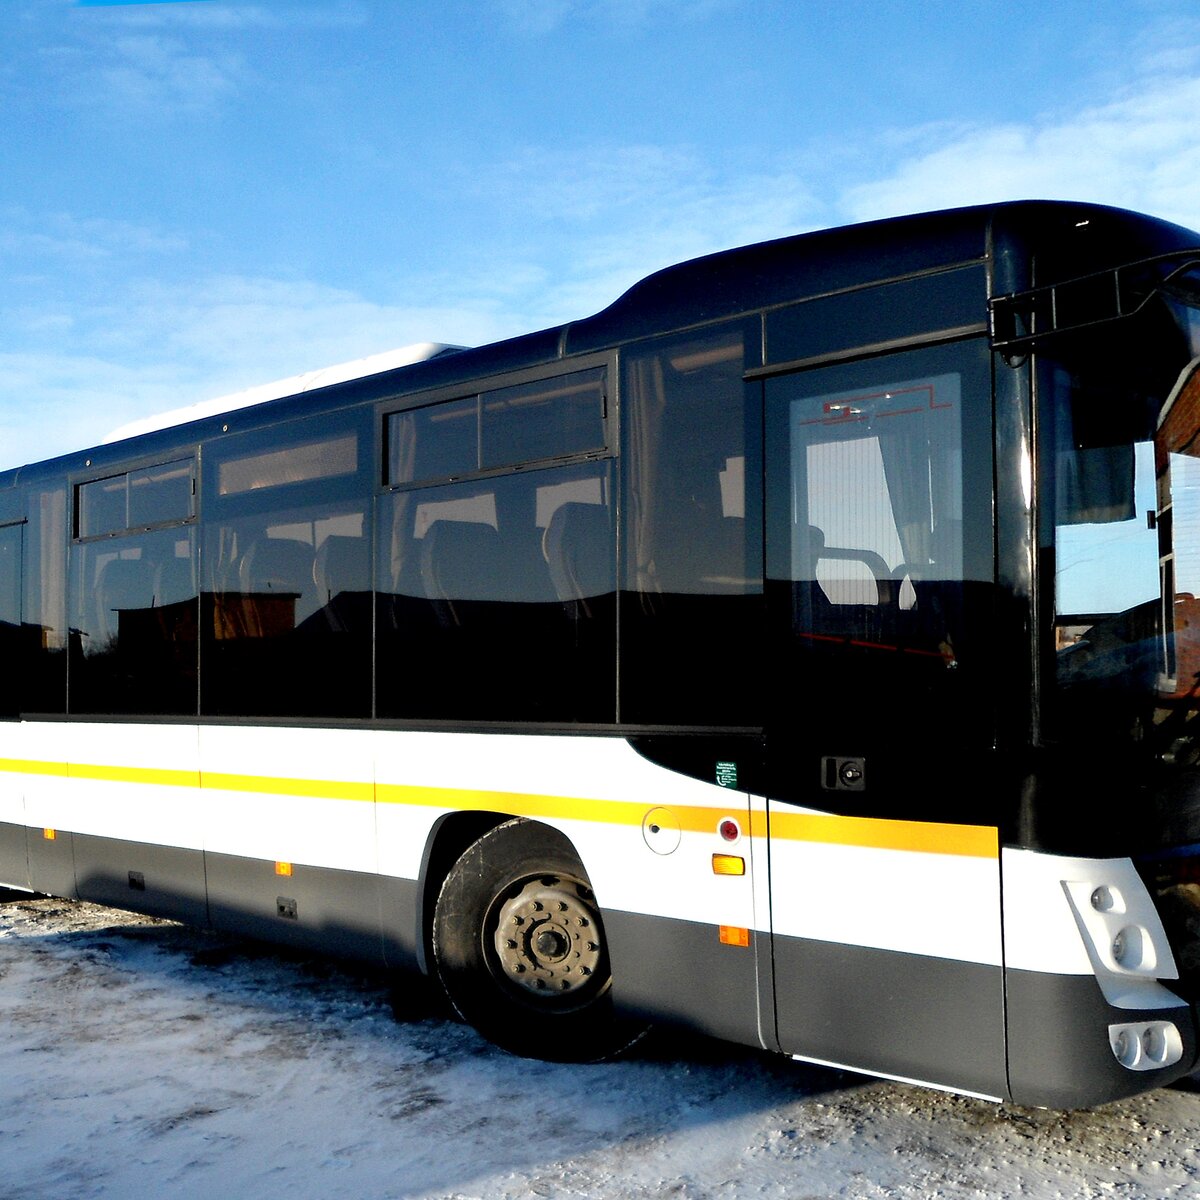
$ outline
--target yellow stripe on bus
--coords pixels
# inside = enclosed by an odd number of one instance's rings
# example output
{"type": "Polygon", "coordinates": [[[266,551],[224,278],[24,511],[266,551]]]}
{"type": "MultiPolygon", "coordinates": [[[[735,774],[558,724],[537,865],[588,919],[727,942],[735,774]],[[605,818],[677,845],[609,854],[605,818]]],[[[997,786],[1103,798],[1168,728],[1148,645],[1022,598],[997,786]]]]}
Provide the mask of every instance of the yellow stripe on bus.
{"type": "Polygon", "coordinates": [[[773,836],[789,839],[861,847],[976,857],[997,858],[999,853],[998,830],[994,827],[798,813],[773,811],[769,820],[773,836]]]}
{"type": "MultiPolygon", "coordinates": [[[[650,806],[643,802],[403,784],[336,781],[212,772],[0,758],[0,772],[108,782],[232,791],[263,795],[293,796],[438,808],[450,811],[494,811],[532,818],[543,817],[635,826],[641,825],[650,806]]],[[[772,808],[769,825],[774,838],[867,848],[989,858],[999,857],[998,830],[994,827],[802,813],[772,808]]],[[[764,812],[741,813],[739,792],[727,808],[681,806],[670,810],[682,831],[714,833],[722,818],[732,815],[744,822],[749,815],[752,835],[764,836],[767,823],[764,812]]]]}

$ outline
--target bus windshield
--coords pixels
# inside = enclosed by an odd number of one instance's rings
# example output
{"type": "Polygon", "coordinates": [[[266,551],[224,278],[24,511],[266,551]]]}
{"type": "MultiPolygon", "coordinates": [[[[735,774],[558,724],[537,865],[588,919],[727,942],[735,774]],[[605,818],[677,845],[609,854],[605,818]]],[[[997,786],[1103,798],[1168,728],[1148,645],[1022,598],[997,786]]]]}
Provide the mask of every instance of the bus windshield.
{"type": "Polygon", "coordinates": [[[1060,783],[1071,782],[1094,803],[1127,805],[1134,793],[1163,807],[1162,819],[1144,821],[1141,838],[1163,846],[1200,840],[1200,520],[1200,307],[1170,297],[1131,326],[1125,340],[1098,334],[1079,337],[1043,357],[1038,379],[1042,394],[1041,478],[1053,484],[1042,492],[1043,527],[1053,526],[1053,686],[1044,708],[1044,732],[1059,751],[1060,783]]]}

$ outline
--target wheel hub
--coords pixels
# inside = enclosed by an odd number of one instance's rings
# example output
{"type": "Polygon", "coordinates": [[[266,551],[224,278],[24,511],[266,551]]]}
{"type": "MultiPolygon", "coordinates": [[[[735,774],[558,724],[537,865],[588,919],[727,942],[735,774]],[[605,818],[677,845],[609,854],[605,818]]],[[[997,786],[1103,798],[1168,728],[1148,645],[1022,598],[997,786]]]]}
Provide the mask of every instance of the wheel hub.
{"type": "Polygon", "coordinates": [[[545,998],[572,994],[597,979],[603,952],[595,910],[583,896],[583,886],[570,880],[551,877],[529,880],[501,906],[493,943],[505,978],[528,992],[545,998]]]}

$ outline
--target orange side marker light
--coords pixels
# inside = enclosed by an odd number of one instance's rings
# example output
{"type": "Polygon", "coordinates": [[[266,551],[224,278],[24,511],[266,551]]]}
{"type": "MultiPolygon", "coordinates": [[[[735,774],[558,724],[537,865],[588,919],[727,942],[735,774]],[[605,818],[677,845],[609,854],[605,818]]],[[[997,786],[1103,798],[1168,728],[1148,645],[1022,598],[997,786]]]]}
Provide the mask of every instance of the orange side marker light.
{"type": "Polygon", "coordinates": [[[57,836],[57,831],[52,828],[43,828],[43,836],[45,840],[54,841],[57,836]]]}
{"type": "Polygon", "coordinates": [[[714,853],[712,857],[712,867],[713,873],[718,875],[741,876],[745,875],[745,860],[742,856],[714,853]]]}
{"type": "Polygon", "coordinates": [[[719,929],[719,937],[722,944],[743,947],[750,947],[750,930],[746,928],[721,925],[719,929]]]}
{"type": "Polygon", "coordinates": [[[293,873],[293,868],[292,863],[287,862],[275,861],[275,873],[280,876],[285,876],[290,877],[293,873]]]}

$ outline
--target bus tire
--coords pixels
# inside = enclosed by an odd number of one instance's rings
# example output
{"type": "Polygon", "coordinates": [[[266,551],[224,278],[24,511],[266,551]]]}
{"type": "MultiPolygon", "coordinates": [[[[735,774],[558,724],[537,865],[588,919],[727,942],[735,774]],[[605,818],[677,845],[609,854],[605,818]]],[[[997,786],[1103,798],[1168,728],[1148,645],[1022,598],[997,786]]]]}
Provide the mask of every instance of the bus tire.
{"type": "Polygon", "coordinates": [[[640,1037],[645,1028],[619,1018],[613,1009],[611,972],[600,912],[580,859],[565,836],[544,825],[517,818],[495,828],[469,846],[448,873],[439,893],[433,920],[433,953],[439,977],[455,1010],[485,1038],[514,1055],[561,1062],[593,1062],[614,1056],[640,1037]]]}

